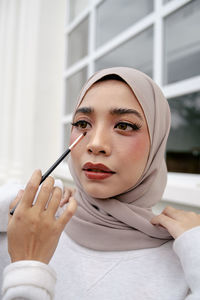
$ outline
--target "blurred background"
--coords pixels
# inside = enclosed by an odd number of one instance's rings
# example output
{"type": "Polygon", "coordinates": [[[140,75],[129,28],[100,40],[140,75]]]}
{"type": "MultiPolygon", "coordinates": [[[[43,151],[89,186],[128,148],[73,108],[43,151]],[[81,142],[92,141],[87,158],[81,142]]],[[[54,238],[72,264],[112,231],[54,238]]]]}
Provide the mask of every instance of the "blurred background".
{"type": "MultiPolygon", "coordinates": [[[[158,209],[168,204],[190,210],[200,211],[200,29],[200,0],[33,0],[0,0],[0,185],[11,181],[26,182],[34,169],[39,168],[46,171],[49,167],[68,146],[71,117],[79,91],[89,76],[99,69],[116,66],[128,66],[136,68],[146,73],[156,81],[163,91],[170,104],[172,116],[172,124],[166,152],[166,158],[168,169],[168,184],[161,203],[158,209]]],[[[65,160],[54,172],[55,177],[62,178],[68,185],[73,185],[65,160]]]]}

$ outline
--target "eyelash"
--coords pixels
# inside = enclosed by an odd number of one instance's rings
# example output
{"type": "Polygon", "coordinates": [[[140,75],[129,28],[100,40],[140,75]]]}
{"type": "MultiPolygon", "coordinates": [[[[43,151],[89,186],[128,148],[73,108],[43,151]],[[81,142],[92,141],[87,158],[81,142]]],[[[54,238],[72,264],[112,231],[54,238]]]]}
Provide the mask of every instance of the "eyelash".
{"type": "MultiPolygon", "coordinates": [[[[87,124],[91,124],[90,123],[84,120],[80,120],[78,121],[70,124],[75,127],[79,127],[79,125],[81,125],[81,123],[83,123],[87,125],[87,124]]],[[[80,127],[80,129],[87,129],[85,128],[87,127],[83,128],[80,127]]]]}
{"type": "MultiPolygon", "coordinates": [[[[122,125],[120,124],[126,125],[132,128],[133,131],[138,131],[141,127],[141,125],[136,123],[132,124],[127,122],[120,122],[116,124],[114,128],[115,128],[120,125],[122,125]]],[[[122,129],[121,129],[123,131],[127,131],[122,129]]]]}
{"type": "MultiPolygon", "coordinates": [[[[141,126],[140,124],[136,123],[132,124],[127,122],[118,122],[114,127],[114,128],[118,128],[116,127],[122,124],[124,125],[124,124],[132,128],[131,130],[136,131],[140,130],[141,126]]],[[[84,120],[80,120],[78,121],[70,124],[73,125],[71,126],[78,127],[81,129],[87,129],[86,127],[82,128],[84,127],[79,127],[82,124],[80,123],[84,124],[83,123],[87,126],[87,124],[91,124],[90,123],[84,120]]],[[[126,130],[120,129],[123,131],[128,131],[126,130]]]]}

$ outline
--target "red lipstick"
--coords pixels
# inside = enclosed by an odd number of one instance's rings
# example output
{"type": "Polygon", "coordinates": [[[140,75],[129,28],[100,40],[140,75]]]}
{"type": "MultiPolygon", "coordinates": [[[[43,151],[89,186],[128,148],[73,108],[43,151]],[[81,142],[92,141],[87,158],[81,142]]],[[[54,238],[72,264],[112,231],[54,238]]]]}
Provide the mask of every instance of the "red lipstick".
{"type": "Polygon", "coordinates": [[[88,179],[101,180],[106,179],[116,173],[103,164],[99,163],[96,164],[89,162],[85,164],[84,163],[83,170],[85,175],[88,179]]]}

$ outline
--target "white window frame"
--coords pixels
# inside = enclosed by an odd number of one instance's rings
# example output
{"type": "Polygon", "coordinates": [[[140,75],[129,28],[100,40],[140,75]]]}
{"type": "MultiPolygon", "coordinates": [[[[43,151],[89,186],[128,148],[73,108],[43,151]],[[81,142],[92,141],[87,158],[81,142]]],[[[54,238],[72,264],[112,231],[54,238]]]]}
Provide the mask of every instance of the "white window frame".
{"type": "MultiPolygon", "coordinates": [[[[96,13],[96,7],[104,0],[90,0],[89,6],[69,24],[66,23],[65,33],[66,37],[66,50],[67,48],[67,37],[70,32],[87,17],[89,17],[89,36],[88,55],[64,71],[64,80],[81,70],[84,66],[88,68],[88,77],[94,73],[94,68],[95,60],[105,55],[139,33],[151,26],[154,26],[153,78],[161,88],[166,98],[168,99],[199,91],[200,91],[200,76],[196,76],[191,78],[167,85],[163,85],[163,51],[162,47],[163,43],[163,22],[164,18],[193,0],[174,0],[169,2],[164,5],[162,0],[154,0],[154,11],[140,21],[134,24],[106,43],[97,49],[95,49],[95,35],[96,13]]],[[[168,175],[168,183],[163,198],[169,202],[182,204],[192,206],[200,207],[200,201],[199,197],[200,193],[200,175],[196,174],[177,173],[169,172],[168,175]]],[[[66,180],[73,181],[66,163],[65,162],[56,169],[56,175],[66,180]]],[[[72,114],[67,115],[63,115],[61,127],[71,122],[72,114]]],[[[64,94],[63,101],[63,113],[64,111],[64,102],[66,98],[64,94]]],[[[61,142],[61,149],[63,149],[63,139],[61,142]]],[[[69,7],[69,0],[67,0],[67,7],[69,7]]]]}

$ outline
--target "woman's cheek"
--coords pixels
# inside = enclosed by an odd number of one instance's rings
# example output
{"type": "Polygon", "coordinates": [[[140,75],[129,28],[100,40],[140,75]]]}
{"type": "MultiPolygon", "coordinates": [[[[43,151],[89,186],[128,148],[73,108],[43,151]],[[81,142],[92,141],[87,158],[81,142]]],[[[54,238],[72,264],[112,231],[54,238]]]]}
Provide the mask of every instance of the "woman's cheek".
{"type": "Polygon", "coordinates": [[[74,142],[76,138],[79,138],[77,137],[81,134],[77,132],[79,131],[75,130],[75,128],[73,128],[71,132],[70,139],[70,145],[74,142]]]}
{"type": "MultiPolygon", "coordinates": [[[[131,158],[140,160],[141,159],[147,159],[149,151],[149,140],[150,139],[138,136],[134,138],[127,139],[126,144],[126,151],[125,156],[131,158]]],[[[124,145],[123,146],[124,148],[124,145]]]]}
{"type": "MultiPolygon", "coordinates": [[[[84,150],[83,147],[84,149],[84,138],[80,143],[76,144],[78,145],[72,149],[71,154],[72,159],[75,161],[75,164],[79,164],[78,163],[84,150]]],[[[73,128],[70,136],[70,146],[80,135],[80,131],[79,131],[75,128],[73,128]]]]}

